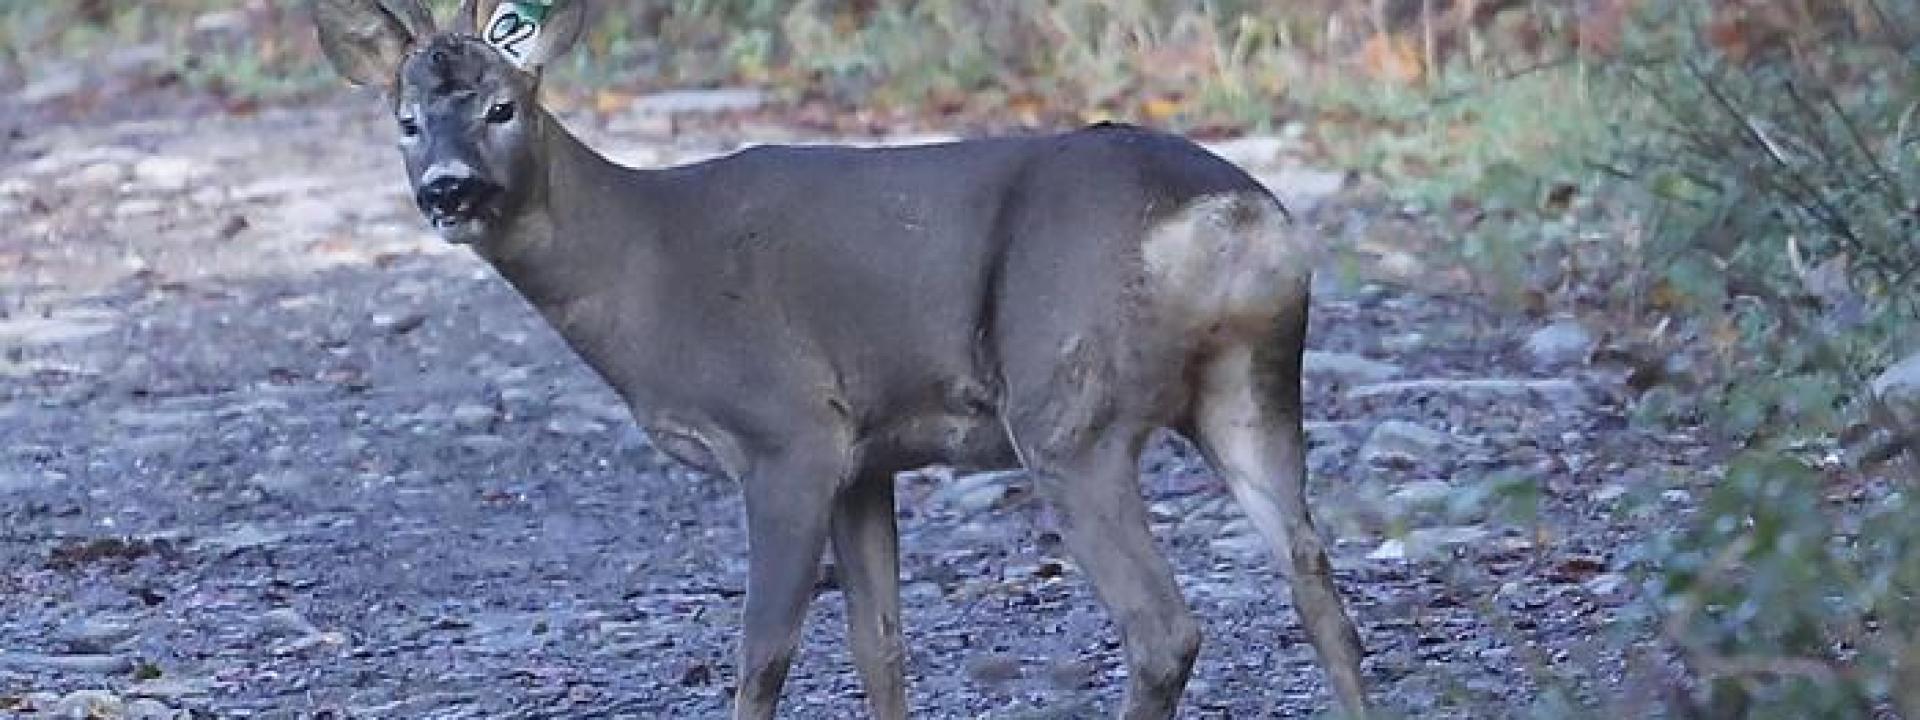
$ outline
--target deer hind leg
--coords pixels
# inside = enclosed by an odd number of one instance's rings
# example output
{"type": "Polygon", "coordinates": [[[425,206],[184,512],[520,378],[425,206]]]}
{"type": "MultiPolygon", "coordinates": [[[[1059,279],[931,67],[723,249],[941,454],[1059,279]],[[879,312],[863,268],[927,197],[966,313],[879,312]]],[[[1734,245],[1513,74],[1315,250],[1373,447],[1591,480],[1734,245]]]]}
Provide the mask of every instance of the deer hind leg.
{"type": "MultiPolygon", "coordinates": [[[[1334,584],[1325,550],[1309,513],[1305,493],[1306,479],[1298,344],[1270,342],[1258,349],[1247,343],[1232,344],[1205,361],[1195,401],[1196,440],[1279,561],[1287,568],[1294,602],[1330,680],[1334,695],[1350,716],[1365,716],[1367,704],[1360,667],[1363,647],[1334,584]]],[[[1304,322],[1293,331],[1304,333],[1304,322]]]]}
{"type": "Polygon", "coordinates": [[[902,639],[895,496],[892,473],[876,472],[865,474],[839,493],[832,517],[831,540],[845,595],[849,644],[866,693],[872,717],[882,720],[900,720],[906,717],[905,651],[902,639]]]}
{"type": "Polygon", "coordinates": [[[1011,439],[1040,491],[1056,510],[1067,551],[1089,578],[1097,596],[1114,621],[1122,639],[1128,671],[1128,690],[1120,716],[1132,720],[1159,720],[1173,717],[1198,652],[1202,635],[1177,586],[1172,568],[1151,537],[1146,507],[1138,487],[1138,457],[1152,424],[1127,421],[1122,414],[1103,410],[1079,411],[1105,402],[1097,398],[1106,382],[1054,384],[1039,406],[1013,411],[1008,422],[1011,439]]]}

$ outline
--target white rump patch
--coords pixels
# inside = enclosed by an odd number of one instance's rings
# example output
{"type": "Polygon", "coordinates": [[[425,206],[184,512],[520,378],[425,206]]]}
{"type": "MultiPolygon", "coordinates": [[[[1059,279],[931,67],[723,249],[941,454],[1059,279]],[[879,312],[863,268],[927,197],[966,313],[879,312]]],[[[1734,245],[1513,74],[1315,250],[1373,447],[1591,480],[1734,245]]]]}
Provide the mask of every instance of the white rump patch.
{"type": "Polygon", "coordinates": [[[1204,325],[1229,325],[1247,322],[1264,323],[1304,299],[1315,257],[1276,202],[1261,194],[1248,192],[1203,196],[1149,230],[1143,242],[1142,255],[1152,294],[1177,316],[1204,325]]]}

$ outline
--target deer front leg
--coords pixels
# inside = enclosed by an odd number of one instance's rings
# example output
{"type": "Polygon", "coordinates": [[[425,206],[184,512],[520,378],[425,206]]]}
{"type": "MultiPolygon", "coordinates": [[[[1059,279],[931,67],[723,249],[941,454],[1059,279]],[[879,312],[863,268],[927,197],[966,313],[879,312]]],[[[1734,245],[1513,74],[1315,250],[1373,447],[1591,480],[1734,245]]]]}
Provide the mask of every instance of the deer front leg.
{"type": "Polygon", "coordinates": [[[795,442],[773,457],[754,463],[744,482],[749,548],[749,562],[743,633],[739,653],[739,677],[732,716],[737,720],[771,720],[799,640],[799,632],[816,584],[821,557],[828,534],[835,492],[847,475],[845,447],[824,443],[809,445],[795,442]]]}
{"type": "Polygon", "coordinates": [[[855,663],[862,678],[872,716],[879,720],[902,720],[907,714],[905,683],[905,651],[902,639],[897,530],[893,478],[891,472],[866,473],[839,494],[832,519],[832,543],[846,602],[848,639],[855,663]]]}

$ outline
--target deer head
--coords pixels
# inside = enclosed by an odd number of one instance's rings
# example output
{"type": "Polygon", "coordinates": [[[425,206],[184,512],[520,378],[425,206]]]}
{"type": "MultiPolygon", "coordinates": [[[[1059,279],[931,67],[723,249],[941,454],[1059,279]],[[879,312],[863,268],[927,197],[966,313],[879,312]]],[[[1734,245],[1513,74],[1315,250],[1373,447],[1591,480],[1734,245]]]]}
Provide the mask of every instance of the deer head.
{"type": "Polygon", "coordinates": [[[337,70],[352,83],[382,88],[389,101],[417,206],[437,231],[449,242],[468,243],[482,240],[506,226],[517,213],[542,192],[542,138],[553,121],[536,103],[541,67],[572,45],[584,28],[585,3],[581,1],[463,3],[451,30],[439,30],[421,0],[315,0],[314,13],[322,48],[337,70]]]}

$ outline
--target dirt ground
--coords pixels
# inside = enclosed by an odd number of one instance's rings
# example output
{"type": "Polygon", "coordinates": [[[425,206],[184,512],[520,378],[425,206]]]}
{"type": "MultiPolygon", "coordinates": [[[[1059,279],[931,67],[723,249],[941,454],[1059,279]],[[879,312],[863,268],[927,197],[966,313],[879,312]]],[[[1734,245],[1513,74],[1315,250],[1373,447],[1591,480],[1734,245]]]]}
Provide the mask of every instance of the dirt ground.
{"type": "MultiPolygon", "coordinates": [[[[609,392],[483,263],[432,238],[409,204],[388,124],[369,96],[347,95],[300,108],[11,128],[0,170],[0,716],[38,717],[89,704],[111,717],[722,717],[727,704],[745,563],[740,500],[730,484],[677,467],[651,449],[609,392]]],[[[1635,590],[1617,551],[1638,527],[1616,504],[1704,451],[1688,437],[1639,435],[1624,421],[1613,372],[1579,361],[1544,362],[1521,349],[1538,322],[1491,312],[1471,298],[1418,292],[1419,256],[1356,248],[1372,219],[1329,199],[1325,174],[1286,165],[1283,140],[1255,138],[1222,147],[1330,226],[1327,242],[1368,266],[1413,268],[1408,282],[1367,282],[1330,269],[1316,296],[1309,383],[1314,491],[1342,587],[1360,623],[1378,699],[1407,716],[1503,716],[1523,711],[1550,678],[1600,693],[1632,674],[1612,621],[1635,590]],[[1488,515],[1482,487],[1501,477],[1539,495],[1541,522],[1516,526],[1488,515]]],[[[900,479],[912,707],[923,717],[1073,718],[1102,716],[1116,705],[1122,677],[1113,629],[1049,530],[1051,519],[1018,475],[953,476],[934,470],[900,479]]],[[[1143,461],[1142,489],[1207,635],[1183,718],[1295,717],[1324,712],[1330,701],[1279,574],[1220,485],[1183,445],[1169,441],[1143,461]]],[[[782,706],[785,718],[859,717],[864,709],[842,638],[839,593],[823,586],[782,706]]],[[[617,159],[650,167],[725,151],[737,140],[779,139],[777,126],[700,139],[648,121],[577,122],[617,159]]]]}

